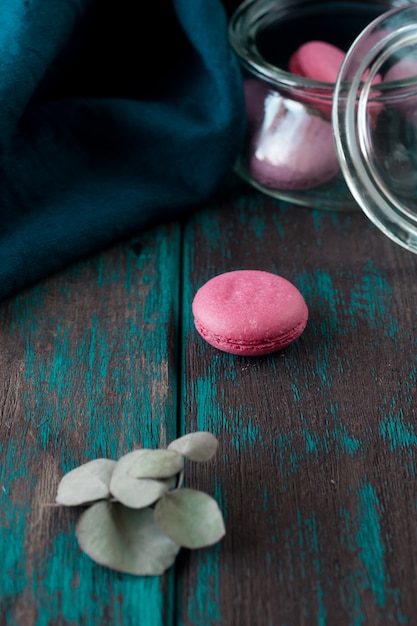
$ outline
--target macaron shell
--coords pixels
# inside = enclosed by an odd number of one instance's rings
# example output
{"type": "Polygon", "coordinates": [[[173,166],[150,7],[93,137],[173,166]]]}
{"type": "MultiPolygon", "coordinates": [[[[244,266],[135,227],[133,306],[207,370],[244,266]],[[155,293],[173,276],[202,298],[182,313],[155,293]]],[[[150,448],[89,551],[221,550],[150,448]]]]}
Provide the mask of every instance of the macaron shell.
{"type": "MultiPolygon", "coordinates": [[[[328,42],[312,40],[301,45],[291,56],[289,62],[289,71],[294,74],[304,78],[334,85],[336,81],[341,67],[346,55],[344,51],[328,42]]],[[[311,104],[321,111],[330,119],[331,115],[331,105],[326,98],[325,102],[318,104],[311,98],[311,104]]],[[[381,105],[374,101],[369,104],[372,124],[375,125],[377,116],[381,109],[381,105]]],[[[378,73],[372,80],[372,85],[375,86],[382,82],[381,76],[378,73]]],[[[362,78],[365,81],[369,74],[369,71],[366,70],[362,78]]],[[[375,90],[374,96],[378,95],[375,90]]]]}
{"type": "Polygon", "coordinates": [[[265,101],[268,95],[268,88],[264,83],[257,79],[247,79],[243,82],[247,120],[249,127],[258,127],[262,124],[265,114],[265,101]]]}
{"type": "Polygon", "coordinates": [[[345,53],[337,47],[327,42],[317,41],[312,40],[301,45],[291,57],[289,63],[289,68],[290,72],[296,75],[328,83],[335,83],[341,65],[345,57],[345,53]]]}
{"type": "MultiPolygon", "coordinates": [[[[417,121],[416,98],[413,88],[398,84],[398,85],[392,85],[392,89],[391,93],[392,99],[389,106],[403,113],[409,123],[415,126],[417,121]]],[[[407,79],[414,79],[417,75],[417,60],[410,58],[404,58],[399,61],[390,68],[386,73],[384,77],[384,83],[400,81],[407,81],[407,79]]]]}
{"type": "Polygon", "coordinates": [[[271,96],[269,107],[271,114],[274,105],[276,109],[275,115],[268,115],[258,135],[254,137],[254,146],[249,165],[251,176],[261,184],[267,187],[282,190],[301,190],[313,188],[329,182],[340,170],[334,141],[332,125],[329,121],[311,112],[300,104],[289,102],[277,95],[273,101],[271,96]]]}
{"type": "Polygon", "coordinates": [[[193,301],[192,308],[196,329],[207,342],[217,348],[226,352],[248,356],[268,354],[286,347],[301,335],[307,323],[308,309],[303,297],[297,288],[284,278],[271,273],[258,270],[239,270],[218,275],[210,280],[198,290],[193,301]]]}
{"type": "Polygon", "coordinates": [[[404,58],[399,61],[390,68],[386,73],[384,77],[384,82],[399,81],[410,78],[415,78],[417,75],[417,61],[413,58],[404,58]]]}

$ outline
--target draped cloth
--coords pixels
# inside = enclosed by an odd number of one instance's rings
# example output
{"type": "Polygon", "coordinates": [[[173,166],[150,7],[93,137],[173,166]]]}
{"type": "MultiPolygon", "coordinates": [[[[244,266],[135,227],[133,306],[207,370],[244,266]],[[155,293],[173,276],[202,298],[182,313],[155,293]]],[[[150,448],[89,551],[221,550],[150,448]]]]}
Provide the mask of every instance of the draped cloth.
{"type": "Polygon", "coordinates": [[[194,209],[209,199],[227,181],[241,145],[244,130],[243,95],[239,68],[227,41],[227,16],[220,0],[161,0],[153,2],[94,0],[2,0],[0,7],[0,298],[6,297],[77,260],[139,232],[144,227],[194,209]]]}

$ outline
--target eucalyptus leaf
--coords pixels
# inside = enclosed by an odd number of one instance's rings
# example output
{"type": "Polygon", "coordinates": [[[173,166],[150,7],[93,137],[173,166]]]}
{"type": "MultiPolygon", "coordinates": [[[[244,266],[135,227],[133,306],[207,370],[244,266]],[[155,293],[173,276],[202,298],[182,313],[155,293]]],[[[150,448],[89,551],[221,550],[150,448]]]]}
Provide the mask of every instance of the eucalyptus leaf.
{"type": "Polygon", "coordinates": [[[111,478],[110,487],[110,492],[115,499],[126,506],[131,508],[138,509],[146,507],[152,504],[157,500],[175,485],[175,480],[171,479],[160,480],[148,479],[138,479],[126,474],[116,474],[116,471],[111,478]]]}
{"type": "Polygon", "coordinates": [[[197,432],[187,434],[175,440],[168,445],[168,450],[174,450],[193,461],[200,462],[204,462],[210,460],[216,453],[218,446],[218,441],[211,433],[203,431],[199,431],[197,432]]]}
{"type": "Polygon", "coordinates": [[[220,540],[225,534],[225,528],[222,514],[216,501],[209,495],[197,490],[186,488],[165,495],[159,500],[154,509],[155,521],[159,528],[176,543],[186,548],[195,549],[211,545],[220,540]]]}
{"type": "Polygon", "coordinates": [[[117,503],[110,503],[106,501],[94,504],[81,515],[76,527],[76,535],[81,549],[93,560],[102,565],[121,572],[142,576],[153,576],[160,575],[173,564],[180,547],[158,529],[154,522],[153,510],[148,508],[137,510],[127,508],[117,503]]]}
{"type": "Polygon", "coordinates": [[[99,458],[86,463],[72,470],[63,476],[59,484],[56,499],[57,503],[68,506],[75,506],[84,504],[98,500],[107,498],[110,492],[109,487],[112,474],[117,464],[114,460],[99,458]]]}
{"type": "Polygon", "coordinates": [[[129,474],[137,478],[167,478],[178,474],[184,468],[184,459],[182,455],[173,450],[160,449],[154,450],[145,449],[143,450],[138,450],[138,454],[132,460],[129,471],[129,474]]]}
{"type": "Polygon", "coordinates": [[[139,449],[127,454],[119,459],[115,472],[118,476],[119,473],[127,474],[136,478],[167,478],[176,475],[183,469],[184,461],[182,455],[174,451],[162,450],[139,449]]]}

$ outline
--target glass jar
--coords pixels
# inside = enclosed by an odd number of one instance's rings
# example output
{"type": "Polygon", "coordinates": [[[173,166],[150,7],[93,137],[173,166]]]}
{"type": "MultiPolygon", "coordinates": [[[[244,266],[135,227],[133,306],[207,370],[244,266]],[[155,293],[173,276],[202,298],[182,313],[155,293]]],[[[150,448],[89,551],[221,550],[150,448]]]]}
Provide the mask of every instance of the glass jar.
{"type": "Polygon", "coordinates": [[[361,209],[389,238],[417,253],[417,4],[399,0],[369,2],[309,0],[247,0],[237,8],[230,22],[229,38],[242,66],[247,111],[247,134],[244,147],[236,165],[237,173],[262,192],[297,204],[331,210],[361,209]],[[326,40],[347,52],[335,85],[311,80],[291,74],[287,69],[290,56],[303,43],[310,40],[326,40]]]}

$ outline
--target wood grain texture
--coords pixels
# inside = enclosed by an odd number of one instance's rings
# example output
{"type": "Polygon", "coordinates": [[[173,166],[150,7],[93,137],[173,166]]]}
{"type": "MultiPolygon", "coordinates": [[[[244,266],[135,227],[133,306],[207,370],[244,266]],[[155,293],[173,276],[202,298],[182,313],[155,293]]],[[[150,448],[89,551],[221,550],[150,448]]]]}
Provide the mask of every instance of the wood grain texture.
{"type": "Polygon", "coordinates": [[[414,624],[417,610],[416,463],[416,346],[417,258],[389,241],[359,213],[323,213],[279,203],[239,184],[225,197],[181,223],[164,224],[127,243],[81,263],[0,305],[0,450],[1,472],[0,557],[3,564],[0,626],[174,626],[254,626],[414,624]],[[78,511],[44,506],[54,499],[60,476],[74,466],[98,456],[115,458],[139,445],[161,447],[180,433],[206,428],[219,437],[220,447],[214,462],[187,465],[186,483],[216,496],[225,516],[227,535],[217,546],[193,552],[182,551],[175,566],[162,578],[136,578],[101,568],[80,552],[73,532],[78,511]],[[240,268],[263,269],[281,274],[300,288],[311,310],[307,329],[299,340],[282,352],[259,358],[233,357],[206,345],[192,326],[191,301],[198,287],[217,273],[240,268]]]}
{"type": "Polygon", "coordinates": [[[160,578],[138,578],[119,574],[98,566],[79,551],[73,529],[80,510],[47,507],[55,498],[57,485],[63,473],[84,462],[102,456],[115,459],[138,446],[160,447],[176,436],[177,389],[175,349],[178,313],[180,238],[179,225],[172,224],[144,234],[137,240],[79,264],[1,305],[0,340],[0,391],[1,473],[0,556],[3,574],[0,595],[0,623],[5,626],[33,626],[111,624],[135,625],[140,623],[154,625],[170,624],[174,599],[174,581],[171,573],[160,578]]]}
{"type": "Polygon", "coordinates": [[[220,437],[220,453],[216,464],[193,476],[193,481],[219,497],[226,515],[228,535],[220,547],[188,556],[181,579],[182,623],[201,626],[209,624],[273,625],[316,624],[414,624],[417,605],[415,590],[417,558],[416,521],[416,298],[416,257],[391,243],[359,213],[324,213],[291,207],[250,192],[226,199],[222,205],[194,215],[185,232],[184,290],[184,421],[187,429],[209,429],[220,437]],[[243,268],[263,269],[281,274],[300,288],[310,308],[309,324],[301,339],[280,353],[260,358],[231,357],[216,350],[197,337],[189,314],[193,293],[208,279],[221,272],[243,268]]]}

